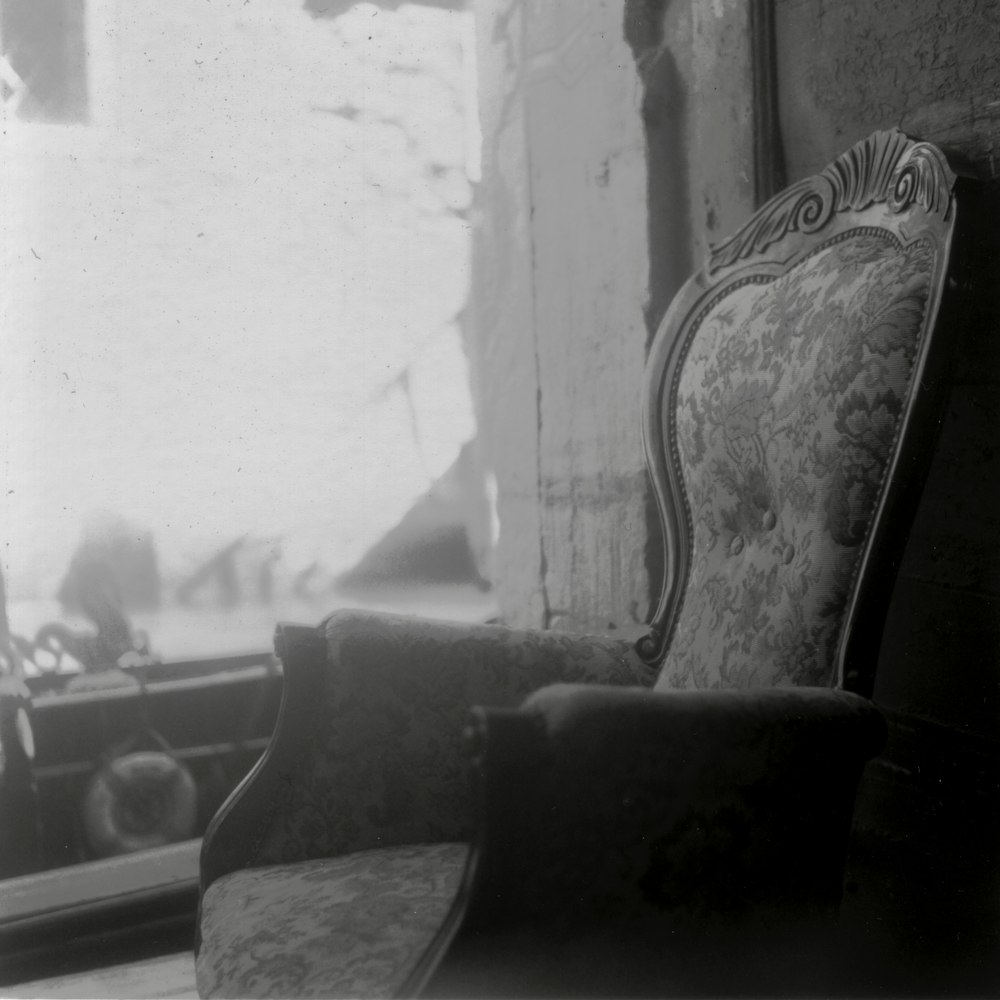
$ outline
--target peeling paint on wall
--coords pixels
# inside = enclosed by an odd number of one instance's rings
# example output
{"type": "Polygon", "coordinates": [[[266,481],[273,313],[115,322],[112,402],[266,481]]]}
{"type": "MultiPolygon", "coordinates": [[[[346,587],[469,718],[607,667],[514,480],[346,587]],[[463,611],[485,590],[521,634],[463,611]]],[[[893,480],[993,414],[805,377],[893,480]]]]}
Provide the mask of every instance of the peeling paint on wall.
{"type": "Polygon", "coordinates": [[[603,477],[643,481],[636,401],[646,339],[643,311],[647,274],[644,147],[638,74],[622,36],[620,4],[522,0],[478,5],[484,140],[483,224],[476,265],[477,323],[474,351],[479,418],[498,480],[500,531],[497,573],[500,605],[508,622],[563,628],[602,627],[628,619],[630,604],[647,605],[648,587],[642,559],[645,533],[644,488],[625,495],[603,492],[603,477]]]}
{"type": "Polygon", "coordinates": [[[480,205],[483,220],[476,271],[477,329],[473,342],[480,423],[498,479],[501,532],[497,572],[501,607],[509,622],[571,628],[605,628],[643,620],[658,594],[662,560],[658,521],[646,479],[637,406],[645,354],[665,307],[711,240],[737,225],[754,208],[749,23],[744,3],[726,0],[709,7],[694,0],[495,0],[478,4],[485,166],[480,205]]]}

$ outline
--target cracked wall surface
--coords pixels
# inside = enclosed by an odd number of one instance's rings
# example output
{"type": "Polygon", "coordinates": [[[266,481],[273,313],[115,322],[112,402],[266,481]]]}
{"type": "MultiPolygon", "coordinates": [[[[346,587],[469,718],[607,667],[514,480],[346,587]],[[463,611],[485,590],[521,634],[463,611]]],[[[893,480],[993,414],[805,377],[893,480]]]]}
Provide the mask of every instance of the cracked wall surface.
{"type": "Polygon", "coordinates": [[[643,558],[646,532],[645,485],[636,402],[647,334],[643,312],[647,279],[644,140],[640,113],[641,85],[633,57],[622,35],[622,3],[581,0],[489,0],[478,5],[484,172],[476,266],[476,386],[485,446],[498,478],[500,533],[496,575],[502,613],[512,623],[559,628],[615,627],[645,613],[649,589],[643,558]]]}
{"type": "MultiPolygon", "coordinates": [[[[314,21],[296,0],[278,4],[181,0],[164,5],[88,0],[83,27],[88,63],[87,124],[60,126],[33,121],[63,84],[72,90],[76,51],[62,76],[34,50],[54,10],[84,5],[45,2],[37,25],[16,23],[34,0],[21,0],[1,19],[0,48],[32,81],[19,83],[10,64],[2,107],[0,208],[5,360],[18,374],[0,398],[0,452],[3,456],[5,545],[1,551],[11,599],[42,602],[55,593],[91,511],[111,510],[153,533],[167,591],[244,533],[238,569],[249,594],[264,566],[274,565],[276,593],[291,596],[298,574],[318,563],[310,584],[318,607],[294,613],[305,621],[327,612],[331,582],[382,538],[453,463],[475,432],[460,327],[468,293],[475,130],[468,129],[473,38],[470,14],[405,3],[397,12],[357,3],[338,17],[314,21]],[[311,486],[289,491],[285,477],[311,486]]],[[[271,645],[266,614],[255,624],[150,626],[158,654],[182,656],[271,645]]],[[[31,633],[54,612],[34,602],[16,626],[31,633]]]]}
{"type": "Polygon", "coordinates": [[[658,521],[650,496],[639,432],[639,393],[646,350],[666,305],[711,240],[734,226],[751,210],[749,67],[746,5],[735,0],[482,0],[476,5],[484,166],[475,266],[475,329],[470,339],[482,447],[498,478],[500,533],[495,572],[501,612],[509,623],[568,629],[614,629],[644,621],[657,596],[662,561],[658,521]]]}

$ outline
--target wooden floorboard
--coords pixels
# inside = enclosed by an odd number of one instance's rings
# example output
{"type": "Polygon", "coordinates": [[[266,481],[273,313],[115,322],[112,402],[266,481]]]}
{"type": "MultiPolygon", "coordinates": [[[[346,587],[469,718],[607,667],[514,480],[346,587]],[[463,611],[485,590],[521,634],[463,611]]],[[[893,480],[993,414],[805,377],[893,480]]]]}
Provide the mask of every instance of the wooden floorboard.
{"type": "Polygon", "coordinates": [[[190,953],[182,953],[88,972],[32,981],[4,988],[0,992],[0,998],[18,998],[22,1000],[39,1000],[43,998],[70,998],[94,1000],[179,1000],[197,999],[194,960],[190,953]]]}

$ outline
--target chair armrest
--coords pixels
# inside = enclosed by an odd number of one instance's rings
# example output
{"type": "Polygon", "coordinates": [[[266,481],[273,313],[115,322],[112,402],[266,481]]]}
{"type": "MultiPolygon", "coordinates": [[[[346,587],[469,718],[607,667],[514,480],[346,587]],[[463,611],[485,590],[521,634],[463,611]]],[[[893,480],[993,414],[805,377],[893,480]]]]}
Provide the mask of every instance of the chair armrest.
{"type": "Polygon", "coordinates": [[[376,613],[341,611],[317,628],[279,626],[275,643],[285,670],[283,699],[275,731],[265,755],[220,810],[206,833],[202,857],[202,890],[224,873],[242,868],[322,857],[393,844],[469,839],[474,827],[474,800],[463,736],[472,704],[515,705],[535,689],[560,680],[617,684],[652,683],[652,674],[625,639],[515,630],[497,626],[454,624],[376,613]]]}
{"type": "Polygon", "coordinates": [[[703,925],[763,928],[794,922],[827,921],[836,913],[856,788],[864,762],[878,751],[885,737],[885,723],[872,704],[853,694],[825,689],[787,688],[745,692],[670,692],[557,685],[536,693],[517,711],[477,710],[474,737],[478,750],[483,816],[467,883],[466,927],[497,928],[509,921],[584,922],[640,913],[667,920],[673,932],[703,925]]]}

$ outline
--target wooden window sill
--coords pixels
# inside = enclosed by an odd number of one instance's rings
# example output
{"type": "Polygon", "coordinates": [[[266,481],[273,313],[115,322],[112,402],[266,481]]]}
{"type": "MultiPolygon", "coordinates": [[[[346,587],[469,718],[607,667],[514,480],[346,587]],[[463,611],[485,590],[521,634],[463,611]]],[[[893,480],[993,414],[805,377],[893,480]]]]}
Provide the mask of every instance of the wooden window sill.
{"type": "Polygon", "coordinates": [[[185,949],[192,945],[198,893],[200,838],[154,850],[102,860],[5,880],[0,890],[0,986],[39,975],[53,975],[185,949]]]}

